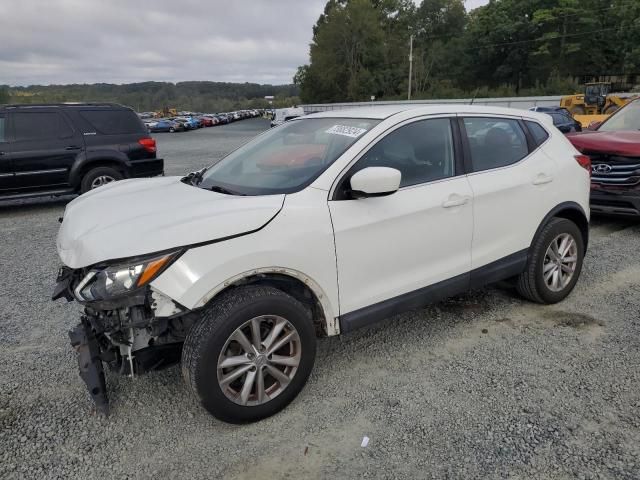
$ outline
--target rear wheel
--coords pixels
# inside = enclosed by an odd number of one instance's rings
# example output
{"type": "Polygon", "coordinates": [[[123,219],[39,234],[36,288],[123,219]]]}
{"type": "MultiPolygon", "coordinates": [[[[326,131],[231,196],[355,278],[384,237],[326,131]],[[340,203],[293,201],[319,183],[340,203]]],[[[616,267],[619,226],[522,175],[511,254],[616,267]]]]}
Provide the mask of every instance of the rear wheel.
{"type": "Polygon", "coordinates": [[[581,271],[584,254],[584,241],[580,230],[574,222],[561,218],[553,218],[543,229],[536,239],[530,251],[526,270],[518,277],[516,286],[519,293],[524,297],[535,302],[549,304],[561,301],[571,292],[577,281],[581,271]]]}
{"type": "Polygon", "coordinates": [[[90,190],[103,186],[114,181],[121,180],[123,177],[122,173],[111,167],[102,166],[94,168],[85,173],[81,181],[81,193],[85,193],[90,190]]]}
{"type": "Polygon", "coordinates": [[[242,423],[254,421],[273,415],[285,407],[295,398],[306,382],[314,364],[316,343],[315,334],[310,314],[300,302],[280,290],[265,286],[241,287],[224,294],[205,310],[200,321],[192,328],[185,341],[182,359],[182,372],[187,384],[203,406],[218,419],[232,423],[242,423]]]}
{"type": "Polygon", "coordinates": [[[584,115],[586,111],[584,107],[579,105],[571,108],[570,109],[570,113],[573,115],[584,115]]]}

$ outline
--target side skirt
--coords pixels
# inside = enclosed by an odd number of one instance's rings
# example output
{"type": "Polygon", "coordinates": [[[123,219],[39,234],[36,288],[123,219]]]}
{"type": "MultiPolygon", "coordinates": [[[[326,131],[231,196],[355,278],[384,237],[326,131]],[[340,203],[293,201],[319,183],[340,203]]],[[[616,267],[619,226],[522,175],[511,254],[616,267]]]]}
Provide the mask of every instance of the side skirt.
{"type": "Polygon", "coordinates": [[[449,297],[499,281],[515,276],[524,271],[529,250],[525,249],[467,273],[439,282],[345,314],[338,317],[342,334],[363,327],[405,311],[421,308],[449,297]]]}
{"type": "Polygon", "coordinates": [[[520,251],[484,266],[475,269],[471,271],[470,288],[475,289],[483,287],[483,286],[513,277],[523,272],[526,268],[528,256],[528,249],[524,249],[520,251]]]}

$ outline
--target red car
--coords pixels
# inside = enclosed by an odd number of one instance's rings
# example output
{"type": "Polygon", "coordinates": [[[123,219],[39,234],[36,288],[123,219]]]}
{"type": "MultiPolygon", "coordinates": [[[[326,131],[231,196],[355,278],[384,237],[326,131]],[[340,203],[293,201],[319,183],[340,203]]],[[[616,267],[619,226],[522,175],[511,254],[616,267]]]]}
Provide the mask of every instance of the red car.
{"type": "Polygon", "coordinates": [[[209,117],[199,117],[198,119],[203,127],[210,127],[214,125],[214,124],[213,120],[209,117]]]}
{"type": "Polygon", "coordinates": [[[628,103],[602,123],[580,133],[566,135],[567,137],[578,150],[591,158],[592,170],[590,204],[592,212],[615,215],[640,216],[640,99],[628,103]]]}

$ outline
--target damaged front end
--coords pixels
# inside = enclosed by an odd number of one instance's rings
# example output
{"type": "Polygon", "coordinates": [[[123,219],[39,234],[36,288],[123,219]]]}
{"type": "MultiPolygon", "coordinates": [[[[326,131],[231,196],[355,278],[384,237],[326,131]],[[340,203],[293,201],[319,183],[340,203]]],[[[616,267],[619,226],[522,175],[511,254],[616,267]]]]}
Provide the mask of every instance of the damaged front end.
{"type": "Polygon", "coordinates": [[[75,270],[65,267],[60,270],[52,299],[65,298],[69,301],[76,301],[84,305],[84,311],[79,324],[69,332],[70,342],[76,351],[80,374],[98,411],[108,416],[109,406],[103,364],[123,375],[133,376],[166,367],[179,362],[183,343],[187,333],[195,321],[195,314],[151,287],[149,283],[161,273],[177,257],[177,253],[170,253],[170,258],[157,265],[164,256],[142,259],[133,259],[117,265],[107,265],[75,270]]]}

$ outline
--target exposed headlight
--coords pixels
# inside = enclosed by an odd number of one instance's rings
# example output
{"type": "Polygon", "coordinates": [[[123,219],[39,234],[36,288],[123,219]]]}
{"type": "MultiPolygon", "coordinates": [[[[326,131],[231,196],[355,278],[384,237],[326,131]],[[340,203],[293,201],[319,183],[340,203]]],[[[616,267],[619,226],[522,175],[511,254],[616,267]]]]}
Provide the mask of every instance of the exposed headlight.
{"type": "Polygon", "coordinates": [[[150,257],[134,259],[126,263],[122,263],[90,270],[74,290],[75,295],[78,300],[87,301],[104,300],[124,295],[146,285],[155,278],[178,257],[178,251],[150,257]]]}

